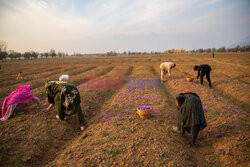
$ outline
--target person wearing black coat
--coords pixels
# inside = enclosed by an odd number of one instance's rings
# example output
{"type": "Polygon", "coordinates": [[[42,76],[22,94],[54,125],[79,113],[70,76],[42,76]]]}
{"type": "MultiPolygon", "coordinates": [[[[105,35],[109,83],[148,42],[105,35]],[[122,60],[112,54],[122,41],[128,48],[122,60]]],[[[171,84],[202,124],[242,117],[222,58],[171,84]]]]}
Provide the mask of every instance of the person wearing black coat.
{"type": "Polygon", "coordinates": [[[177,95],[176,100],[176,104],[179,111],[177,117],[177,126],[175,130],[181,131],[180,132],[184,135],[186,130],[189,134],[191,131],[192,137],[192,144],[195,145],[196,141],[197,138],[200,130],[204,129],[207,125],[201,100],[197,94],[190,92],[186,92],[188,93],[181,93],[177,95]]]}
{"type": "Polygon", "coordinates": [[[212,70],[210,65],[206,64],[203,64],[199,66],[195,65],[194,67],[194,71],[198,71],[197,79],[196,82],[199,78],[200,76],[200,81],[202,85],[203,83],[203,78],[206,74],[207,81],[209,82],[209,87],[211,88],[212,86],[210,76],[211,69],[212,70]]]}

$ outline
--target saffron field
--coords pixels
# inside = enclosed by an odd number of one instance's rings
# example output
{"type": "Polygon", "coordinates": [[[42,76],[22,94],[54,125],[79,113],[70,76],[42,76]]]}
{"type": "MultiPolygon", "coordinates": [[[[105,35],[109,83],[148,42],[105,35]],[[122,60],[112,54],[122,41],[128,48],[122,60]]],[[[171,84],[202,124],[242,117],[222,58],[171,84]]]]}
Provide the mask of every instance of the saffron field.
{"type": "Polygon", "coordinates": [[[197,166],[201,167],[212,166],[247,166],[249,162],[249,113],[250,53],[216,53],[214,59],[208,54],[162,55],[150,55],[115,57],[62,58],[1,62],[0,85],[0,99],[1,105],[6,97],[20,85],[29,84],[32,88],[32,93],[41,99],[41,107],[32,103],[24,109],[25,113],[21,115],[17,115],[4,122],[0,122],[0,166],[142,166],[197,166]],[[82,100],[81,106],[87,123],[86,131],[80,131],[78,120],[75,116],[68,117],[66,121],[57,120],[55,107],[47,113],[42,110],[48,106],[43,83],[47,80],[57,80],[62,73],[70,76],[69,82],[77,86],[82,100]],[[176,116],[178,111],[175,104],[175,98],[178,92],[192,91],[198,94],[201,98],[208,126],[200,132],[196,146],[191,146],[191,137],[188,133],[183,137],[178,133],[172,130],[172,126],[176,124],[176,116]],[[197,73],[193,71],[193,65],[210,64],[212,68],[211,74],[212,88],[208,88],[208,83],[204,77],[204,86],[198,83],[185,81],[187,76],[196,77],[197,73]],[[163,85],[159,82],[160,76],[159,64],[166,61],[171,61],[177,64],[172,71],[173,78],[166,81],[163,85]],[[136,112],[137,107],[150,106],[153,110],[150,119],[141,119],[136,112]],[[24,79],[17,80],[16,78],[19,71],[23,72],[24,79]]]}

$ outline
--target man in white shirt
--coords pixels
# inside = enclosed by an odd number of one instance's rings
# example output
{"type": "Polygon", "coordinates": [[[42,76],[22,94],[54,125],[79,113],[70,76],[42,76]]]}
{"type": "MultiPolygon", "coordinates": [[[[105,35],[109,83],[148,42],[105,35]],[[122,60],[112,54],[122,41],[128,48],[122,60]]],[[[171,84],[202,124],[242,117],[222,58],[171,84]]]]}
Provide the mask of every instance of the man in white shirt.
{"type": "Polygon", "coordinates": [[[168,72],[169,74],[169,78],[171,78],[171,69],[176,67],[176,64],[172,62],[165,62],[160,65],[161,75],[161,82],[165,81],[164,80],[164,74],[165,76],[168,72]]]}

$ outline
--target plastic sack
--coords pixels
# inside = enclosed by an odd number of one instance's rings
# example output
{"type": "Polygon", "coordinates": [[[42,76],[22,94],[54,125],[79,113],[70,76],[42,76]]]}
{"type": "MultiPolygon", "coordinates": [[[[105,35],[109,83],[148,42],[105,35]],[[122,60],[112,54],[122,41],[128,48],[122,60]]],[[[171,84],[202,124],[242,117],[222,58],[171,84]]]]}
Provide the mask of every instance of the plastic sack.
{"type": "Polygon", "coordinates": [[[59,77],[59,81],[64,81],[69,79],[69,75],[62,75],[59,77]]]}

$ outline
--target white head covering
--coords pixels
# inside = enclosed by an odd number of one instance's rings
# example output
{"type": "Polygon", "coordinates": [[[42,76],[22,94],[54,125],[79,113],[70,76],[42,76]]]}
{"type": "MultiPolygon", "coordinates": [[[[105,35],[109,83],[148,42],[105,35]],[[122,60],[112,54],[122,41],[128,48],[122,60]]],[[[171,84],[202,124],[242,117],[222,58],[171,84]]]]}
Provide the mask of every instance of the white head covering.
{"type": "Polygon", "coordinates": [[[69,75],[62,75],[59,77],[59,81],[69,80],[67,79],[69,79],[69,75]]]}

